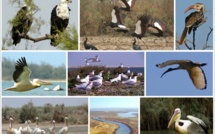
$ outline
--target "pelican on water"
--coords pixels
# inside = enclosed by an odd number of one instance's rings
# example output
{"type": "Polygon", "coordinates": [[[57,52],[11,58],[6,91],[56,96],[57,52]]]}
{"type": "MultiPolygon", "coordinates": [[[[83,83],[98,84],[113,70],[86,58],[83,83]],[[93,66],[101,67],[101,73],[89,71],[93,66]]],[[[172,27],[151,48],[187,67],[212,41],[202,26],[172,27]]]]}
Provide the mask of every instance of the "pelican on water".
{"type": "Polygon", "coordinates": [[[181,118],[181,112],[180,108],[176,108],[172,117],[168,124],[168,129],[174,122],[175,124],[175,129],[178,133],[183,134],[209,134],[207,125],[200,119],[196,117],[189,115],[187,115],[187,118],[190,120],[183,120],[179,119],[181,118]]]}
{"type": "Polygon", "coordinates": [[[15,65],[15,70],[13,74],[14,86],[13,86],[9,88],[5,89],[6,90],[21,92],[27,91],[40,87],[42,85],[51,85],[51,83],[43,81],[39,79],[33,79],[33,81],[30,81],[31,70],[29,68],[26,61],[25,57],[22,57],[18,60],[17,61],[15,65]]]}

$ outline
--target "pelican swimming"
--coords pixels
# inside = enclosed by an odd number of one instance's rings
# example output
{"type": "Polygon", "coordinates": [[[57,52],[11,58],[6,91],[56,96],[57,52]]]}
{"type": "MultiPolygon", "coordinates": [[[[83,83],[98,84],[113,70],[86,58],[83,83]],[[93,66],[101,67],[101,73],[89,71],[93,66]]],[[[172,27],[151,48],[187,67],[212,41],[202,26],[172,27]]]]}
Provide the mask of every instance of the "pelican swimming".
{"type": "Polygon", "coordinates": [[[30,78],[31,72],[27,64],[25,57],[20,57],[22,58],[18,60],[15,65],[15,70],[13,74],[14,86],[6,89],[5,90],[20,92],[28,91],[39,87],[42,85],[51,85],[51,83],[43,81],[39,79],[33,79],[33,81],[30,81],[30,78]]]}
{"type": "Polygon", "coordinates": [[[175,129],[178,133],[183,134],[209,134],[207,125],[200,119],[196,117],[189,115],[187,115],[187,118],[190,120],[183,120],[179,119],[181,118],[181,112],[180,108],[176,108],[172,117],[171,118],[171,119],[168,124],[168,129],[174,122],[175,124],[175,129]]]}

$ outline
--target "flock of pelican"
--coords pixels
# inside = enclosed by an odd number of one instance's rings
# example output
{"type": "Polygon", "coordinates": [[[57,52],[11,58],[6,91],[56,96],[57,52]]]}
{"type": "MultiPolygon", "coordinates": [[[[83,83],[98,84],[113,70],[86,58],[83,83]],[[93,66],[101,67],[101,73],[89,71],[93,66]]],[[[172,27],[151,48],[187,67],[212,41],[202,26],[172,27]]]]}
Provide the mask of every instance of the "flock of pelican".
{"type": "MultiPolygon", "coordinates": [[[[29,125],[32,122],[29,120],[25,121],[25,125],[27,125],[23,128],[21,127],[18,129],[13,128],[13,119],[11,116],[10,118],[9,121],[10,119],[9,128],[7,130],[7,134],[44,134],[46,133],[44,129],[43,131],[40,127],[39,129],[38,119],[40,118],[36,117],[36,124],[35,128],[31,129],[29,125]]],[[[59,134],[66,134],[68,131],[68,117],[63,118],[65,119],[65,127],[61,128],[58,133],[59,134]]],[[[52,127],[51,127],[48,129],[50,134],[57,134],[57,131],[55,129],[55,120],[53,120],[52,123],[52,127]]]]}

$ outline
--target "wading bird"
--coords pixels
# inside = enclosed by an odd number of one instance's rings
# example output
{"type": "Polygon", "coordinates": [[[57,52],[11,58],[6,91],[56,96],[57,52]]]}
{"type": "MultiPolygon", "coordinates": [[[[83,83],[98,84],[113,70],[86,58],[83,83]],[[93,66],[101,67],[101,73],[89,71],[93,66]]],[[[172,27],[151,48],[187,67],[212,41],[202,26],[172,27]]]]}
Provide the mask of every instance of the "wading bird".
{"type": "Polygon", "coordinates": [[[85,50],[98,50],[95,46],[91,44],[87,44],[87,42],[88,38],[86,36],[83,44],[85,48],[85,50]]]}
{"type": "Polygon", "coordinates": [[[160,64],[156,64],[156,65],[158,68],[162,68],[167,66],[175,64],[179,64],[179,66],[175,68],[170,68],[161,75],[161,77],[165,74],[171,71],[182,69],[187,71],[194,85],[197,89],[206,89],[207,85],[207,82],[205,74],[202,68],[200,67],[207,65],[206,63],[201,63],[203,64],[197,63],[195,63],[189,60],[171,60],[164,62],[160,64]]]}
{"type": "Polygon", "coordinates": [[[68,131],[68,117],[65,117],[65,120],[64,118],[66,126],[61,129],[60,129],[58,134],[66,134],[68,131]]]}
{"type": "Polygon", "coordinates": [[[22,129],[22,134],[32,134],[32,130],[29,125],[31,122],[30,120],[26,121],[25,120],[26,127],[22,129]]]}
{"type": "Polygon", "coordinates": [[[5,90],[21,92],[27,91],[40,87],[42,85],[51,85],[51,83],[43,81],[39,79],[33,79],[33,81],[30,81],[30,78],[31,72],[27,64],[25,57],[20,57],[22,58],[18,60],[15,65],[15,70],[13,74],[14,86],[6,89],[5,90]]]}
{"type": "Polygon", "coordinates": [[[197,10],[196,11],[191,13],[191,14],[186,17],[185,22],[185,27],[182,34],[181,38],[179,42],[179,45],[184,44],[185,39],[188,32],[190,34],[193,28],[193,30],[194,30],[202,24],[204,19],[204,15],[206,10],[204,4],[200,3],[197,3],[189,7],[185,10],[185,13],[190,10],[193,9],[197,10]]]}
{"type": "Polygon", "coordinates": [[[53,46],[57,46],[59,43],[60,34],[63,32],[64,32],[68,25],[69,21],[69,17],[70,13],[69,14],[70,8],[69,9],[68,4],[72,2],[71,0],[60,0],[60,3],[54,7],[51,13],[51,28],[50,32],[53,37],[51,40],[51,45],[53,46]]]}
{"type": "Polygon", "coordinates": [[[13,118],[11,116],[9,120],[10,120],[9,127],[9,129],[7,129],[7,134],[21,134],[22,127],[19,128],[19,130],[15,129],[14,129],[12,124],[13,122],[13,118]]]}
{"type": "Polygon", "coordinates": [[[168,124],[168,128],[170,128],[170,127],[174,122],[175,126],[175,129],[178,133],[183,134],[209,134],[207,125],[200,119],[196,117],[189,115],[187,115],[187,118],[190,120],[183,120],[179,119],[181,118],[181,112],[180,108],[176,108],[172,117],[171,118],[171,119],[168,124]]]}
{"type": "Polygon", "coordinates": [[[12,24],[13,26],[11,32],[12,37],[13,41],[13,43],[15,46],[19,43],[20,43],[22,37],[26,36],[28,32],[30,29],[33,19],[33,18],[30,7],[26,5],[24,5],[17,13],[17,14],[13,20],[12,19],[12,24]]]}
{"type": "Polygon", "coordinates": [[[49,128],[50,134],[55,134],[55,120],[53,120],[52,123],[53,126],[49,128]]]}
{"type": "Polygon", "coordinates": [[[32,133],[33,134],[45,134],[45,131],[40,129],[38,123],[38,117],[36,117],[36,125],[32,133]]]}

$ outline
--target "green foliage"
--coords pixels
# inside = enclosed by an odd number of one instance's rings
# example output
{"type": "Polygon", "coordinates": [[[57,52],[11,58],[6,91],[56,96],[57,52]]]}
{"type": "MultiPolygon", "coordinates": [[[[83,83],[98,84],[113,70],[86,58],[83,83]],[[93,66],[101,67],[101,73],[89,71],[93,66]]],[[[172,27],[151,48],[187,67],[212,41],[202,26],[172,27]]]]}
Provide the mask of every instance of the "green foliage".
{"type": "Polygon", "coordinates": [[[32,102],[28,102],[28,103],[23,106],[22,106],[20,114],[20,119],[23,124],[26,120],[34,120],[36,116],[36,108],[35,108],[33,103],[32,102]]]}
{"type": "Polygon", "coordinates": [[[186,115],[192,115],[197,117],[203,120],[209,127],[210,128],[212,127],[213,117],[213,99],[209,98],[141,98],[140,103],[140,113],[141,111],[140,118],[140,122],[141,130],[151,130],[162,129],[166,129],[169,121],[175,109],[176,108],[180,108],[182,113],[182,115],[181,119],[186,119],[186,115]]]}
{"type": "MultiPolygon", "coordinates": [[[[31,76],[32,78],[49,79],[53,79],[57,80],[64,79],[66,78],[66,74],[65,65],[57,66],[59,67],[54,67],[51,65],[45,62],[40,63],[42,64],[29,63],[28,65],[29,67],[32,72],[31,76]]],[[[12,80],[12,76],[15,69],[15,67],[14,69],[15,62],[10,59],[3,57],[2,60],[2,76],[3,80],[12,80]]]]}
{"type": "Polygon", "coordinates": [[[11,115],[14,119],[14,120],[19,122],[20,120],[23,124],[24,121],[29,119],[30,120],[33,122],[35,121],[35,116],[39,117],[39,121],[42,122],[46,122],[46,121],[50,122],[50,121],[54,120],[58,123],[60,123],[64,122],[64,117],[67,116],[69,124],[73,125],[74,124],[88,124],[88,105],[74,106],[66,106],[63,104],[56,104],[55,106],[49,103],[44,104],[44,106],[34,106],[34,105],[31,101],[29,102],[21,107],[22,108],[11,108],[7,107],[7,106],[2,108],[2,121],[7,123],[11,115]]]}

